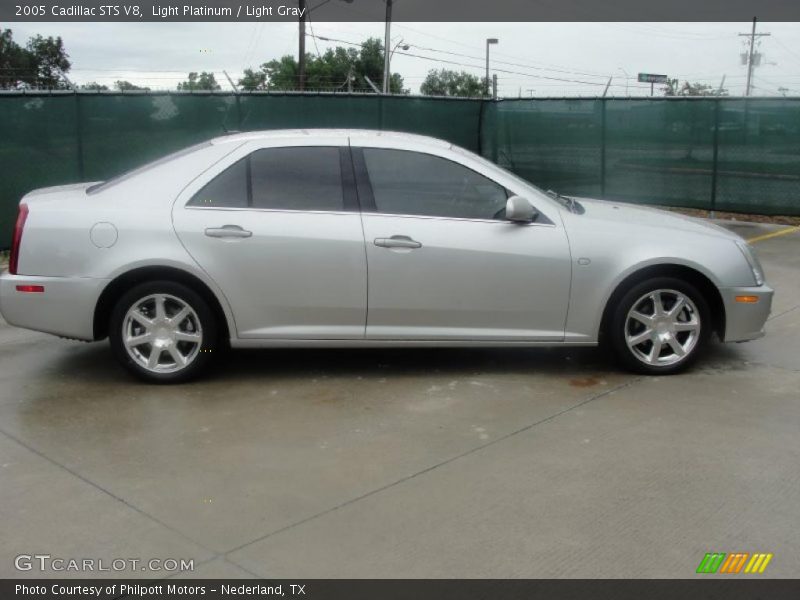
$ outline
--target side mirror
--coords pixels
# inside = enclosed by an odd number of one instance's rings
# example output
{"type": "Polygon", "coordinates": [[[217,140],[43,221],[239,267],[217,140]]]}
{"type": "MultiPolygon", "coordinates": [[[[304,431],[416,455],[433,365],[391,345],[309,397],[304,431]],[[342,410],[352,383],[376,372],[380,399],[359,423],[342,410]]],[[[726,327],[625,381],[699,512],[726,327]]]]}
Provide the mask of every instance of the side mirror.
{"type": "Polygon", "coordinates": [[[505,215],[507,220],[515,222],[525,222],[529,223],[535,220],[538,215],[538,213],[532,205],[527,199],[520,196],[511,196],[507,201],[505,215]]]}

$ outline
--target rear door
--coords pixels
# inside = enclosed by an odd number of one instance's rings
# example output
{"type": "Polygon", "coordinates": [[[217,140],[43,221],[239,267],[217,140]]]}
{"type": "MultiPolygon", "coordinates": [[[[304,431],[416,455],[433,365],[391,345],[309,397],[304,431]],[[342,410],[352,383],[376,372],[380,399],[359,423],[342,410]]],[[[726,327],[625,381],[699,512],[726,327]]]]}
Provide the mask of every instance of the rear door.
{"type": "Polygon", "coordinates": [[[355,339],[364,338],[366,313],[366,266],[363,236],[347,142],[345,138],[296,142],[300,145],[261,147],[255,142],[247,143],[190,185],[180,196],[173,207],[174,229],[193,258],[219,284],[232,310],[239,339],[355,339]]]}

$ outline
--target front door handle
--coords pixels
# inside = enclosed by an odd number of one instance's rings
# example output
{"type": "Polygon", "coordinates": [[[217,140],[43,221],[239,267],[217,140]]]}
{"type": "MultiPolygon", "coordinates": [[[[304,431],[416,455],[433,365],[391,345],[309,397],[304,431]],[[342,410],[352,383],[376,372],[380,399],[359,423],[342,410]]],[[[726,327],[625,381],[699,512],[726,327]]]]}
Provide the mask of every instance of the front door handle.
{"type": "Polygon", "coordinates": [[[387,248],[401,248],[414,249],[423,247],[421,243],[407,236],[399,235],[395,235],[389,238],[376,238],[374,241],[375,246],[387,248]]]}
{"type": "Polygon", "coordinates": [[[252,232],[244,229],[237,225],[225,225],[218,228],[209,228],[205,229],[205,235],[209,237],[218,238],[248,238],[252,236],[252,232]]]}

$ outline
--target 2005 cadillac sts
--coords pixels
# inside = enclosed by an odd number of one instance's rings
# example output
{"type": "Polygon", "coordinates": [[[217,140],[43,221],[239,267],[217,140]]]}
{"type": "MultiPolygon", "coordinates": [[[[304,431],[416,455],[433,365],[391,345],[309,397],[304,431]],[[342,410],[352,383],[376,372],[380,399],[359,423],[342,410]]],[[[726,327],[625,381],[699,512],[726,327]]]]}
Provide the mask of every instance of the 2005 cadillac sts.
{"type": "Polygon", "coordinates": [[[626,367],[649,374],[675,373],[690,364],[713,332],[723,341],[744,341],[762,336],[773,294],[750,247],[737,236],[711,224],[657,210],[602,201],[567,198],[541,190],[480,157],[444,141],[408,134],[364,131],[310,130],[232,134],[197,145],[109,181],[45,188],[21,198],[8,272],[0,276],[0,310],[9,324],[82,340],[110,339],[113,352],[131,372],[153,382],[183,381],[204,371],[224,347],[488,346],[590,346],[606,341],[626,367]]]}

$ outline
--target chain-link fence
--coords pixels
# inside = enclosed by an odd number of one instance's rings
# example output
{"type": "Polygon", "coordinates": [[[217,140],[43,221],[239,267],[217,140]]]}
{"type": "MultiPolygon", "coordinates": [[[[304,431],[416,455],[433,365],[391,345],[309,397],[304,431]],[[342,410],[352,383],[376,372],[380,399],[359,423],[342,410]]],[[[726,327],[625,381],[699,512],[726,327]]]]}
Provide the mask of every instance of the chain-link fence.
{"type": "Polygon", "coordinates": [[[438,137],[480,153],[540,186],[570,194],[655,204],[771,214],[800,214],[800,99],[761,98],[681,99],[538,99],[490,101],[435,98],[338,94],[116,93],[0,93],[0,247],[8,247],[18,201],[23,194],[35,188],[79,181],[100,180],[185,146],[233,130],[328,127],[359,128],[408,131],[438,137]]]}

